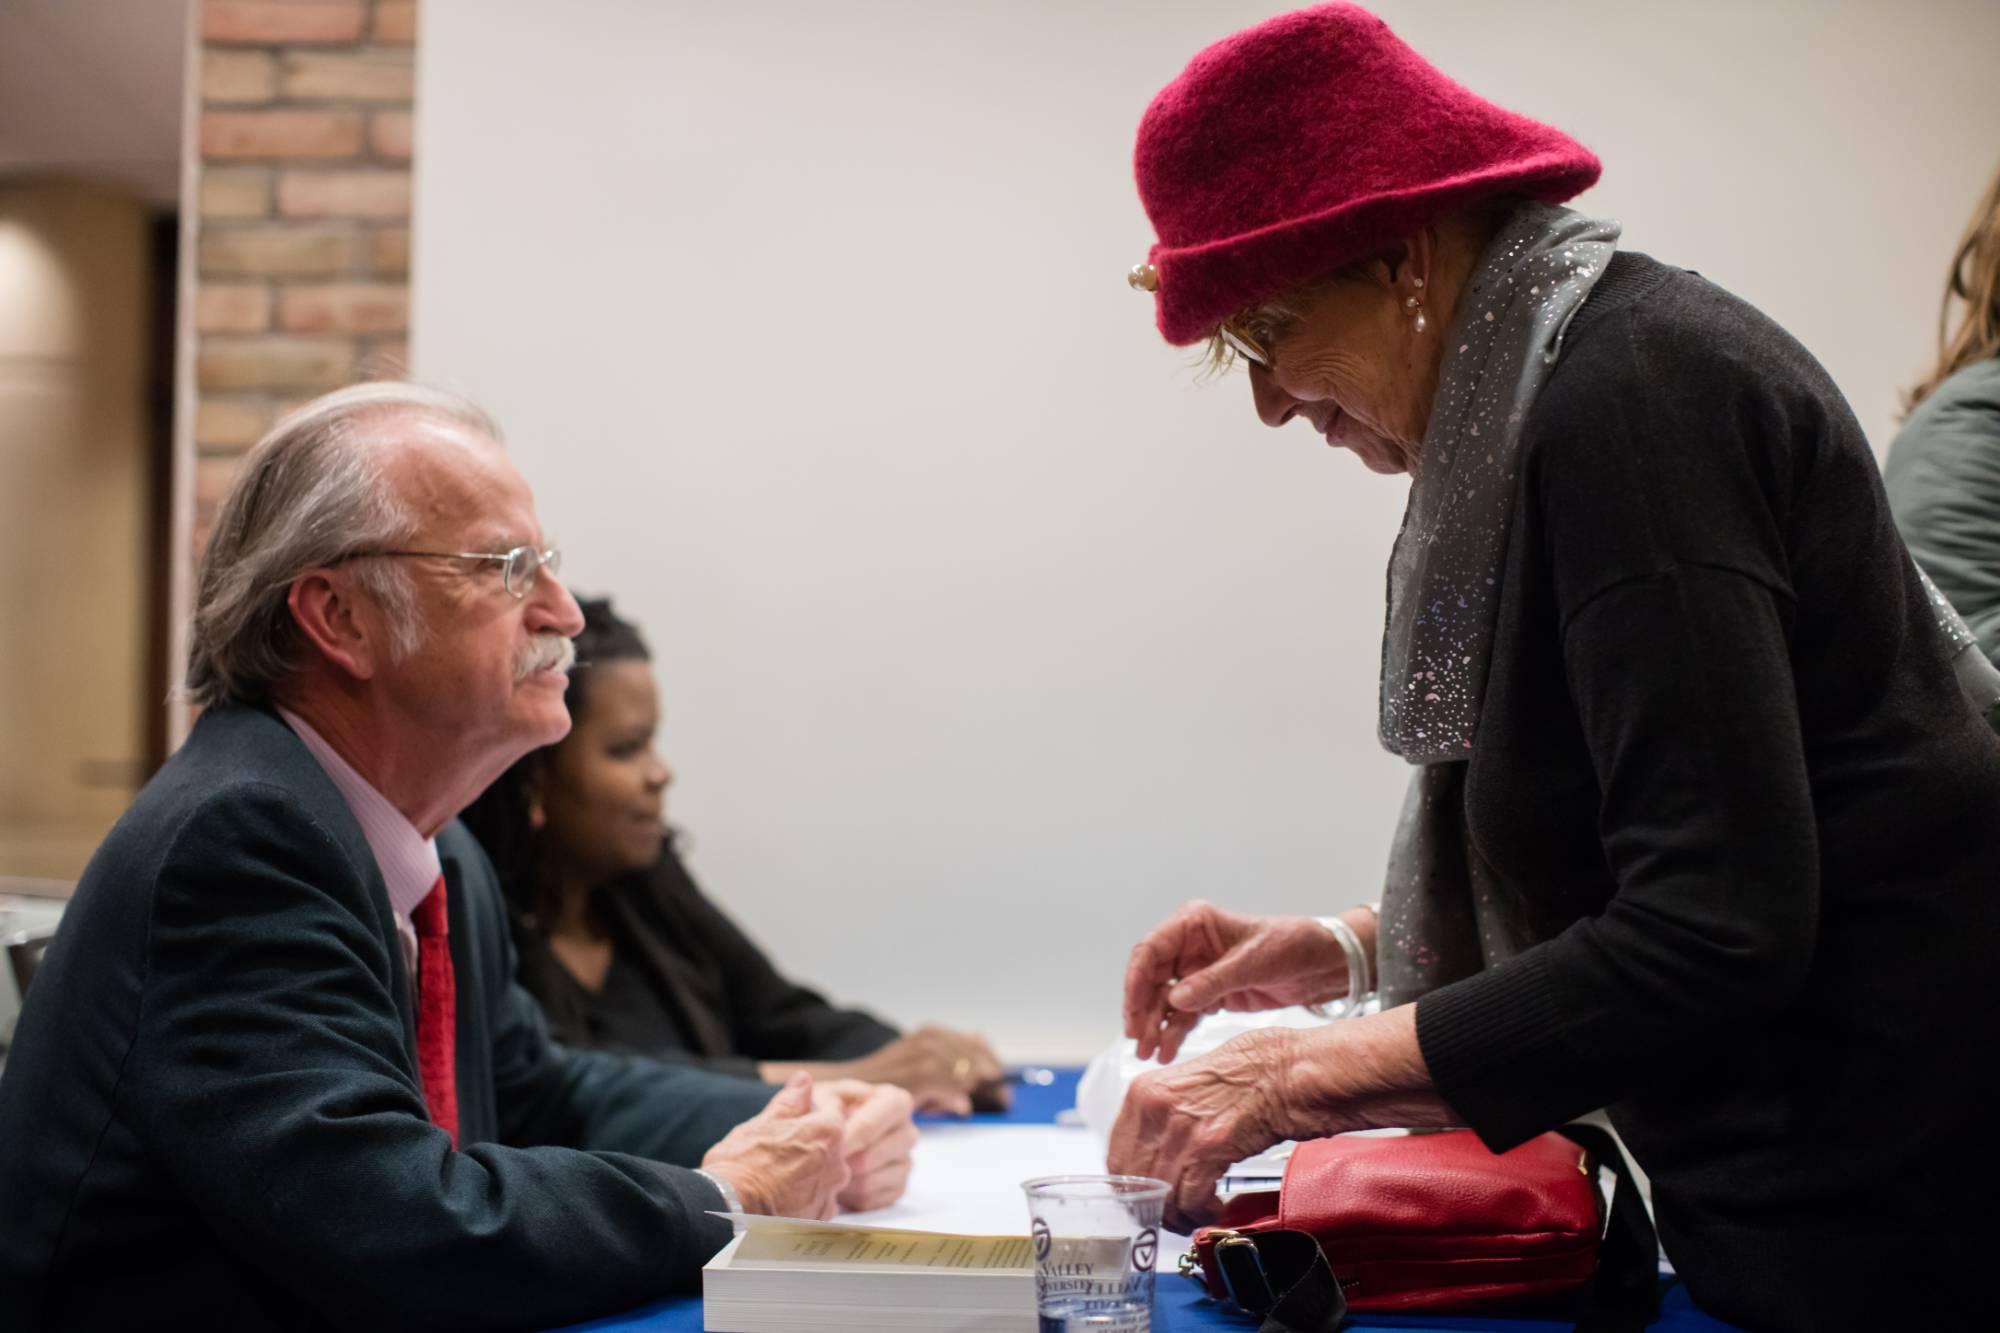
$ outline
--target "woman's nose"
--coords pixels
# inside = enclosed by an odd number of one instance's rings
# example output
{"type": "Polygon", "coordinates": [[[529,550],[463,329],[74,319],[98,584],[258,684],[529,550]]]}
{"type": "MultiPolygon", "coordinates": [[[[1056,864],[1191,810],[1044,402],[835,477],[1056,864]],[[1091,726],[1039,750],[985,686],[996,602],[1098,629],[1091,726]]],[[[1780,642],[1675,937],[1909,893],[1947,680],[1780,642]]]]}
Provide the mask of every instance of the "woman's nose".
{"type": "Polygon", "coordinates": [[[1277,385],[1268,368],[1251,362],[1248,369],[1253,400],[1258,416],[1268,427],[1279,427],[1289,421],[1299,411],[1300,403],[1277,385]]]}
{"type": "Polygon", "coordinates": [[[653,789],[662,790],[671,785],[674,777],[673,770],[655,752],[651,757],[651,762],[646,775],[647,782],[653,789]]]}

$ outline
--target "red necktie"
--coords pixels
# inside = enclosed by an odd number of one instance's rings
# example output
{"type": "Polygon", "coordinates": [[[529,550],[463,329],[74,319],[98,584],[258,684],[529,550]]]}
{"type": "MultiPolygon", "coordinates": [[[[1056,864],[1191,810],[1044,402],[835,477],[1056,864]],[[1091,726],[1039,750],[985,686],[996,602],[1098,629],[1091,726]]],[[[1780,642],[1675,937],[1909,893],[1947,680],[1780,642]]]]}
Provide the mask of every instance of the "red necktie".
{"type": "Polygon", "coordinates": [[[458,1117],[455,1080],[455,991],[448,936],[447,895],[442,874],[410,918],[418,939],[419,979],[417,1038],[418,1063],[423,1090],[433,1121],[449,1133],[455,1148],[458,1144],[458,1117]]]}

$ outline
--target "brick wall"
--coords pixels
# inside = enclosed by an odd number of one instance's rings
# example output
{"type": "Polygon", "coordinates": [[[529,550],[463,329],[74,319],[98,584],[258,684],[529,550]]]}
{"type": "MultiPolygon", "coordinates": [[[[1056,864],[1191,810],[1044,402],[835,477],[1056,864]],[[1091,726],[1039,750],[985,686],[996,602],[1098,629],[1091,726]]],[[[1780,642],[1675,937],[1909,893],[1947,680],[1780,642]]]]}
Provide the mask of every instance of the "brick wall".
{"type": "Polygon", "coordinates": [[[192,264],[184,264],[184,305],[193,312],[192,449],[180,456],[192,466],[190,541],[197,554],[241,455],[284,410],[319,393],[364,378],[393,377],[405,371],[416,5],[413,0],[202,0],[197,8],[193,199],[192,264]]]}

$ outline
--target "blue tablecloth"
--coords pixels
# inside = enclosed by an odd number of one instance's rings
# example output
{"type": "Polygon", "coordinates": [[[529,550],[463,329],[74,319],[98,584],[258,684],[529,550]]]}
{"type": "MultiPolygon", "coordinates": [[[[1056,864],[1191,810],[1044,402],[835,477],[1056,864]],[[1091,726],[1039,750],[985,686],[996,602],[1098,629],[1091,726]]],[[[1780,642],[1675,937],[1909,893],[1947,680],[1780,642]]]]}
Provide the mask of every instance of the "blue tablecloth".
{"type": "MultiPolygon", "coordinates": [[[[1249,1317],[1228,1311],[1207,1299],[1198,1283],[1164,1271],[1159,1278],[1153,1325],[1157,1333],[1192,1333],[1196,1330],[1227,1330],[1243,1333],[1257,1326],[1249,1317]]],[[[1376,1333],[1388,1330],[1432,1330],[1438,1333],[1569,1333],[1569,1323],[1533,1319],[1432,1315],[1356,1315],[1344,1327],[1351,1333],[1376,1333]]],[[[1012,1107],[1005,1113],[973,1116],[974,1123],[1009,1124],[1052,1124],[1060,1111],[1074,1105],[1079,1070],[1056,1070],[1054,1082],[1043,1085],[1016,1080],[1012,1107]]],[[[700,1333],[703,1327],[701,1300],[696,1296],[663,1301],[614,1317],[572,1326],[568,1333],[586,1330],[616,1330],[620,1333],[700,1333]]],[[[1663,1296],[1661,1317],[1650,1327],[1668,1333],[1733,1333],[1733,1328],[1696,1310],[1678,1283],[1667,1283],[1663,1296]]]]}

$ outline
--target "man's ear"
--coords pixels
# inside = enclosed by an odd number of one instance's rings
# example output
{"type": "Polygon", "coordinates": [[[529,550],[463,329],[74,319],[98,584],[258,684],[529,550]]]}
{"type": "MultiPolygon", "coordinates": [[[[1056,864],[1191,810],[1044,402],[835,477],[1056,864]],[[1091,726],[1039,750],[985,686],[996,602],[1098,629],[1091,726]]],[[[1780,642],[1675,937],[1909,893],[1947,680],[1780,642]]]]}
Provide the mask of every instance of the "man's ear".
{"type": "Polygon", "coordinates": [[[332,667],[357,680],[370,680],[386,662],[386,645],[379,641],[379,620],[357,602],[357,590],[350,576],[341,570],[319,569],[300,574],[291,584],[286,602],[303,636],[332,667]]]}

